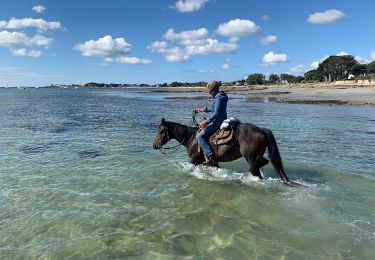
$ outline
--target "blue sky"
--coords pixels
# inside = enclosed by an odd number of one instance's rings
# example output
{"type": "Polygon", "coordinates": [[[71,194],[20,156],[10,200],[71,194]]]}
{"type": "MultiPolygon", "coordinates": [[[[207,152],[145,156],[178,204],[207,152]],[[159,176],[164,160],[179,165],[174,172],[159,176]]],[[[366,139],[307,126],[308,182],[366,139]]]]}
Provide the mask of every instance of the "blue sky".
{"type": "Polygon", "coordinates": [[[361,63],[367,63],[375,59],[375,20],[374,16],[375,0],[265,0],[261,1],[249,0],[105,0],[56,1],[38,0],[2,0],[0,11],[0,87],[24,85],[31,86],[44,86],[55,83],[65,84],[94,82],[117,83],[144,83],[153,84],[176,81],[187,82],[205,81],[213,79],[227,81],[243,79],[250,73],[276,74],[285,73],[300,75],[316,66],[329,55],[351,54],[361,63]]]}

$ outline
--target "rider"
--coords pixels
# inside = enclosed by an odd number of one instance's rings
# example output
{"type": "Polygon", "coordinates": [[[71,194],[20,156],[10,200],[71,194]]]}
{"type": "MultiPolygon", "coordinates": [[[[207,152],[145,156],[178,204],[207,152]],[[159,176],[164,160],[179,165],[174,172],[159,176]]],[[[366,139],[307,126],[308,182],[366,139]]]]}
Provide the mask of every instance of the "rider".
{"type": "Polygon", "coordinates": [[[220,91],[220,83],[216,81],[211,81],[207,84],[206,88],[208,92],[214,99],[211,109],[205,108],[195,108],[194,111],[195,113],[206,112],[212,112],[211,116],[207,119],[199,123],[199,128],[202,129],[196,137],[196,138],[204,153],[206,161],[203,163],[209,166],[213,166],[218,167],[218,161],[207,139],[219,129],[221,124],[227,117],[227,107],[228,97],[224,91],[220,91]]]}

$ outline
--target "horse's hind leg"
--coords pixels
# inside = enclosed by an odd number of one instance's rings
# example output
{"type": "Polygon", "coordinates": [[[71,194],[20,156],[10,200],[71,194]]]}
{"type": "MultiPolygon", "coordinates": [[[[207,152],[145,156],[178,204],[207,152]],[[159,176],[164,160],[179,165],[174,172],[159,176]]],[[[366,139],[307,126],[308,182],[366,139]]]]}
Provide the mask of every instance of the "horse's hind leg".
{"type": "Polygon", "coordinates": [[[260,162],[259,168],[260,168],[268,164],[270,162],[265,158],[263,156],[260,162]]]}
{"type": "Polygon", "coordinates": [[[264,165],[268,164],[268,160],[266,158],[262,157],[260,160],[254,161],[251,160],[247,158],[246,159],[250,167],[249,171],[253,176],[257,176],[258,178],[262,180],[263,178],[262,174],[260,172],[260,167],[261,169],[264,165]]]}

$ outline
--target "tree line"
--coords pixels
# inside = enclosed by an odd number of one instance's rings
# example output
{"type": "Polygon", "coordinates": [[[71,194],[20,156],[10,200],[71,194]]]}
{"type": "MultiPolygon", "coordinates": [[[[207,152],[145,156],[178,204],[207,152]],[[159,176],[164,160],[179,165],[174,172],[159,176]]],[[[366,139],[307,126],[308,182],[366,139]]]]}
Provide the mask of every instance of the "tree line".
{"type": "MultiPolygon", "coordinates": [[[[375,60],[367,64],[361,64],[351,55],[343,55],[341,56],[331,56],[329,57],[319,64],[318,68],[308,71],[302,76],[296,76],[285,73],[279,75],[275,74],[271,74],[267,81],[265,75],[260,73],[254,73],[247,76],[246,80],[242,81],[250,85],[272,84],[285,83],[319,82],[328,82],[328,83],[339,80],[356,79],[370,79],[375,78],[375,60]]],[[[243,82],[237,81],[241,84],[243,82]]]]}

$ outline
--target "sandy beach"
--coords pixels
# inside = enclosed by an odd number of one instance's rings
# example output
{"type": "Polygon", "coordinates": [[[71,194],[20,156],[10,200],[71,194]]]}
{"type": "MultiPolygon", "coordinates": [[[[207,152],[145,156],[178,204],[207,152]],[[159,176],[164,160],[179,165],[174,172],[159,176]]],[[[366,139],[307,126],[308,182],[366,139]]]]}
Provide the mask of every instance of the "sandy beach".
{"type": "MultiPolygon", "coordinates": [[[[222,90],[229,92],[233,92],[245,95],[251,100],[255,101],[265,99],[272,102],[296,103],[307,104],[336,104],[359,105],[375,105],[375,85],[368,85],[364,86],[360,85],[315,84],[285,84],[283,85],[244,86],[222,86],[222,90]]],[[[202,87],[167,87],[165,88],[160,88],[155,90],[155,92],[203,92],[206,90],[202,87]]]]}

